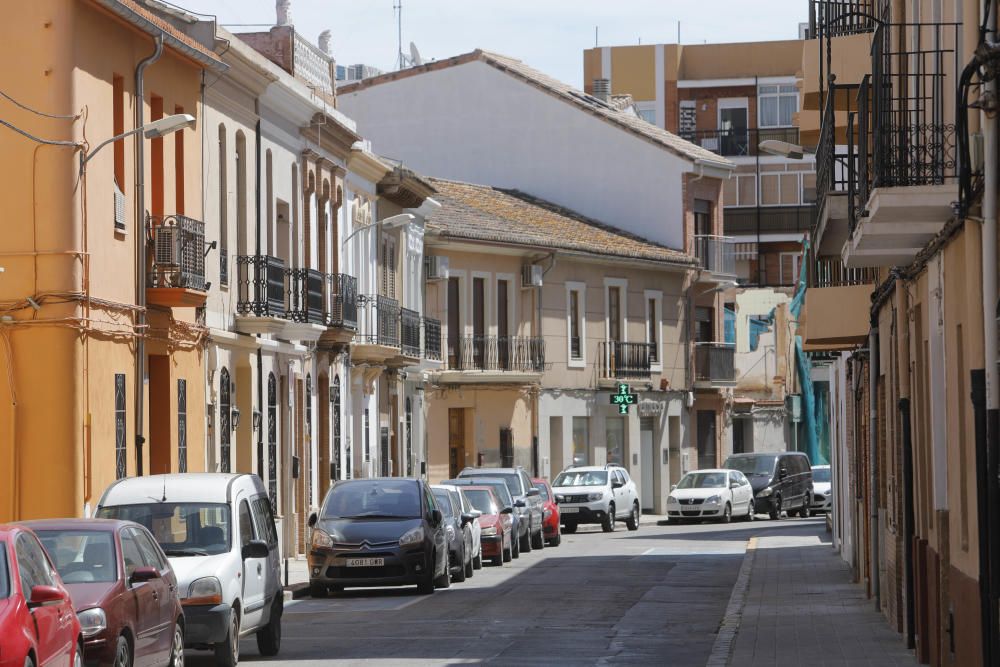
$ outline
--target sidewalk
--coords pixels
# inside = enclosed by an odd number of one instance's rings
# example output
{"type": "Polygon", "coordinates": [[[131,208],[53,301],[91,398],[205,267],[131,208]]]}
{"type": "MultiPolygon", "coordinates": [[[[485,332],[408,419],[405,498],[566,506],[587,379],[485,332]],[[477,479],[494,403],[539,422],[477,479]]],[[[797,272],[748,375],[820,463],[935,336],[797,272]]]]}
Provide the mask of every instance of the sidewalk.
{"type": "Polygon", "coordinates": [[[281,575],[285,593],[285,600],[298,599],[308,595],[309,580],[308,561],[304,558],[290,558],[283,560],[281,565],[282,569],[281,575]]]}
{"type": "Polygon", "coordinates": [[[748,584],[742,606],[737,612],[737,629],[728,664],[743,667],[796,665],[814,667],[909,667],[917,665],[914,655],[905,648],[903,637],[892,630],[885,619],[865,596],[863,588],[851,582],[849,569],[829,543],[827,534],[821,524],[799,524],[791,521],[776,535],[764,535],[752,541],[746,558],[750,559],[748,584]]]}

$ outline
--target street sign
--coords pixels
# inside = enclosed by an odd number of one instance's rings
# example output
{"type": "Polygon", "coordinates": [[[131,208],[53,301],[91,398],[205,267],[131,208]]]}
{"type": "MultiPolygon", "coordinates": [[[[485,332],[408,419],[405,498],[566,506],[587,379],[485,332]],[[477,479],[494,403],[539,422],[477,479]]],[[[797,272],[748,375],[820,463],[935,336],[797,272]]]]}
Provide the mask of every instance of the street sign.
{"type": "Polygon", "coordinates": [[[610,404],[618,406],[619,414],[623,415],[628,413],[628,406],[637,404],[638,396],[637,394],[630,393],[630,386],[621,382],[618,386],[618,391],[610,396],[610,404]]]}

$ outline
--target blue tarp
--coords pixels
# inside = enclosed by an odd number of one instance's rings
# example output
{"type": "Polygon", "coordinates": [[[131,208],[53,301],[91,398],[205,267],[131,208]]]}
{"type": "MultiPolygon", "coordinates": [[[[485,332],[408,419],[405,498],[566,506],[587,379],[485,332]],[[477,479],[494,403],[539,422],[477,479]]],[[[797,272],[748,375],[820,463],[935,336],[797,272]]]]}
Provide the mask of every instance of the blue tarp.
{"type": "MultiPolygon", "coordinates": [[[[809,357],[803,350],[801,336],[796,335],[795,342],[796,365],[798,370],[802,396],[802,409],[805,431],[805,451],[814,465],[826,462],[825,457],[820,457],[817,421],[825,421],[825,416],[819,413],[818,408],[825,409],[825,401],[817,402],[811,377],[811,371],[812,365],[809,357]]],[[[807,262],[809,246],[809,239],[803,241],[803,259],[796,293],[790,305],[790,311],[794,319],[798,320],[804,300],[807,287],[807,262]]]]}
{"type": "MultiPolygon", "coordinates": [[[[772,322],[765,319],[755,318],[750,318],[749,323],[749,343],[751,351],[756,351],[758,347],[760,334],[770,331],[772,322]]],[[[724,324],[725,342],[728,344],[736,344],[735,323],[735,319],[736,315],[735,311],[729,308],[725,308],[725,319],[724,324]]]]}

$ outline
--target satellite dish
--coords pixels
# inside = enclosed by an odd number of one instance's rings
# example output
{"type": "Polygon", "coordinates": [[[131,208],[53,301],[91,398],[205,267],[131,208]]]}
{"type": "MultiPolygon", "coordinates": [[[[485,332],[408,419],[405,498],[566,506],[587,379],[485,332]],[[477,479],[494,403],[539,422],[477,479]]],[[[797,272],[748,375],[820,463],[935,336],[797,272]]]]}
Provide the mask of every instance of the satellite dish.
{"type": "Polygon", "coordinates": [[[420,66],[424,64],[424,62],[415,44],[411,41],[409,48],[410,54],[410,61],[413,66],[420,66]]]}

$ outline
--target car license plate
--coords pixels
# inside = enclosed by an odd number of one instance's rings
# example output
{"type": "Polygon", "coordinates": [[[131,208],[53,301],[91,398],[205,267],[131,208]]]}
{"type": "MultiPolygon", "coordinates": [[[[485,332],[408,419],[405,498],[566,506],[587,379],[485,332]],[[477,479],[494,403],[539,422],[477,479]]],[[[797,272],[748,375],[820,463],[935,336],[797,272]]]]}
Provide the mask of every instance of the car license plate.
{"type": "Polygon", "coordinates": [[[572,507],[564,507],[560,509],[561,513],[567,514],[572,513],[578,513],[579,509],[580,508],[572,507]]]}
{"type": "Polygon", "coordinates": [[[384,566],[384,558],[351,558],[346,561],[346,567],[379,567],[384,566]]]}

